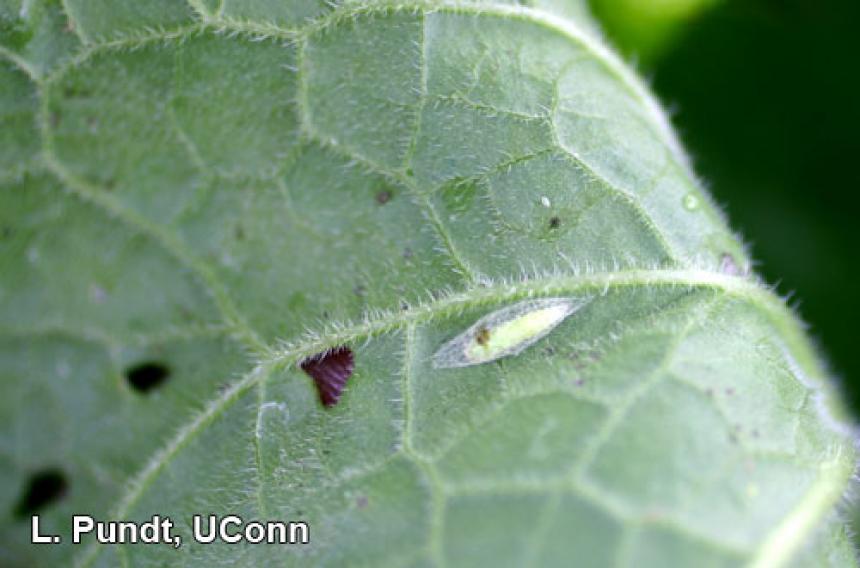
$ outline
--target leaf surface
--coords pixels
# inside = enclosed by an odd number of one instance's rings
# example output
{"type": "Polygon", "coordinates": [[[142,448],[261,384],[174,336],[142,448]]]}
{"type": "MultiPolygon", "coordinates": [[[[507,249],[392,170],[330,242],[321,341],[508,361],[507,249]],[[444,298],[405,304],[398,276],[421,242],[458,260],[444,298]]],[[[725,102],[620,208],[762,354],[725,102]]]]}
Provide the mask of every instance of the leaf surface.
{"type": "Polygon", "coordinates": [[[292,2],[146,3],[65,1],[27,3],[55,19],[28,19],[21,6],[3,7],[16,32],[0,34],[0,181],[0,370],[1,558],[7,565],[252,565],[568,565],[572,557],[584,565],[782,565],[804,554],[848,559],[838,520],[823,530],[853,471],[855,453],[827,378],[789,310],[749,273],[749,260],[694,177],[663,113],[639,80],[599,40],[581,5],[412,4],[292,2]],[[542,339],[517,355],[469,367],[436,368],[433,354],[480,319],[529,298],[592,298],[542,339]],[[68,517],[85,511],[104,518],[145,520],[155,513],[172,517],[185,543],[181,548],[70,546],[68,517]],[[213,512],[260,519],[307,520],[312,544],[287,547],[191,543],[191,515],[213,512]],[[68,492],[43,515],[43,531],[65,535],[62,546],[27,546],[29,524],[12,515],[31,475],[48,468],[64,473],[68,492]],[[353,350],[355,368],[337,404],[325,409],[300,361],[341,345],[353,350]],[[163,385],[140,393],[127,380],[130,370],[149,364],[167,371],[163,385]],[[37,42],[42,24],[55,27],[50,49],[37,42]]]}

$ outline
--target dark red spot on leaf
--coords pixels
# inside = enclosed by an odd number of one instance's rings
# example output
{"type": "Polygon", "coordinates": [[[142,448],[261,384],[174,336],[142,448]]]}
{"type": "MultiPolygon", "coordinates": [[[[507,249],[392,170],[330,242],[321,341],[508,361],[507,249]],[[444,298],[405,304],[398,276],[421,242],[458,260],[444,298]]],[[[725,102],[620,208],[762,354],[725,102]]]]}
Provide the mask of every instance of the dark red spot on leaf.
{"type": "Polygon", "coordinates": [[[303,371],[313,378],[323,405],[327,407],[334,406],[339,400],[347,381],[354,371],[354,363],[353,352],[344,345],[325,352],[317,354],[302,361],[300,365],[303,371]]]}

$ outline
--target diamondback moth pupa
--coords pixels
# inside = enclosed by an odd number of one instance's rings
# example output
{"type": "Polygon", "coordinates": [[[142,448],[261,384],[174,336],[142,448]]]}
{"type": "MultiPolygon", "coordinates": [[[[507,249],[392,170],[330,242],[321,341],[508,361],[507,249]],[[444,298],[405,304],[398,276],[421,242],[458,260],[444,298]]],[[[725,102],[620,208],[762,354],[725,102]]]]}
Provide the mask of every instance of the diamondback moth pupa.
{"type": "Polygon", "coordinates": [[[548,334],[566,318],[583,307],[591,301],[590,297],[583,298],[549,298],[526,300],[495,311],[481,318],[466,330],[440,347],[432,357],[433,368],[453,368],[475,365],[518,354],[548,334]]]}

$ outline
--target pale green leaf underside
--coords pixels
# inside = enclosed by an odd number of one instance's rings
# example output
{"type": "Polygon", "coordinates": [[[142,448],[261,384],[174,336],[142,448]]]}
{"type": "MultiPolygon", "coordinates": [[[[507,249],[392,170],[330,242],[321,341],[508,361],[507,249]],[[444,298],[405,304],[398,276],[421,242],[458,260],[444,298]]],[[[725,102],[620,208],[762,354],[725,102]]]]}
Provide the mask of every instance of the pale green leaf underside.
{"type": "Polygon", "coordinates": [[[632,73],[600,43],[580,3],[544,2],[532,8],[494,4],[269,2],[18,2],[0,2],[0,433],[0,563],[16,566],[75,561],[85,566],[192,565],[541,566],[564,565],[670,566],[779,565],[816,558],[836,567],[854,562],[843,529],[831,514],[853,471],[854,450],[825,376],[788,310],[750,275],[744,252],[694,179],[662,113],[632,73]],[[10,513],[29,473],[46,466],[67,471],[72,490],[42,521],[46,531],[62,532],[72,511],[127,519],[169,514],[185,529],[193,512],[237,513],[249,518],[306,519],[313,533],[310,547],[234,546],[35,548],[26,544],[28,528],[10,513]],[[532,297],[593,299],[522,354],[467,368],[435,368],[431,358],[440,347],[488,313],[532,297]],[[323,410],[298,360],[342,343],[355,351],[356,370],[339,405],[323,410]],[[144,397],[128,388],[122,370],[140,360],[161,360],[173,371],[166,387],[144,397]]]}

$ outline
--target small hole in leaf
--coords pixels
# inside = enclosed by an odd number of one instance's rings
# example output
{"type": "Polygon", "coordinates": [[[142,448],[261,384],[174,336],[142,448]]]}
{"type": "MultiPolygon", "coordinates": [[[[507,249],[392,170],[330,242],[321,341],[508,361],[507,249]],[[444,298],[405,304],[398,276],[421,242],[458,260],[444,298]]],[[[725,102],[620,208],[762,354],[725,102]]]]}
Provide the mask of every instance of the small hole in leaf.
{"type": "Polygon", "coordinates": [[[347,347],[342,346],[311,356],[300,363],[301,369],[313,379],[318,392],[321,403],[327,407],[334,406],[339,400],[346,384],[354,369],[354,361],[353,352],[347,347]]]}
{"type": "Polygon", "coordinates": [[[20,497],[13,511],[14,516],[19,519],[24,519],[44,509],[62,498],[68,490],[68,484],[65,474],[59,469],[51,468],[35,472],[28,480],[26,489],[20,497]]]}
{"type": "Polygon", "coordinates": [[[146,393],[162,385],[170,377],[170,369],[164,364],[157,362],[143,362],[127,369],[125,375],[132,388],[142,393],[146,393]]]}
{"type": "Polygon", "coordinates": [[[560,217],[554,216],[549,219],[549,226],[551,229],[555,229],[559,227],[561,223],[560,217]]]}
{"type": "Polygon", "coordinates": [[[377,192],[375,196],[376,201],[379,205],[383,205],[389,202],[393,196],[391,191],[387,190],[382,190],[377,192]]]}

